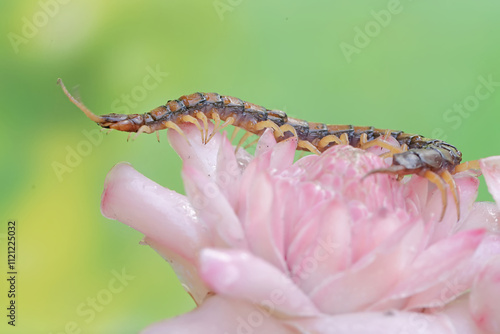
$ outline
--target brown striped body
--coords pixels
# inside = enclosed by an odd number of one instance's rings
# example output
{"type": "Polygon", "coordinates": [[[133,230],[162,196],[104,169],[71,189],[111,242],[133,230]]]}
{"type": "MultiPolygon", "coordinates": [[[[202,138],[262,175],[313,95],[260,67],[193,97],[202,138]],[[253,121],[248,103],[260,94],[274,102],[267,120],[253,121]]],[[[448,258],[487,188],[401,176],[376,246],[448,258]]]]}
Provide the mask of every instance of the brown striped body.
{"type": "MultiPolygon", "coordinates": [[[[149,127],[147,132],[151,133],[166,128],[165,122],[182,123],[182,116],[188,115],[192,116],[200,112],[211,118],[211,114],[216,112],[223,121],[231,117],[235,119],[233,125],[261,136],[264,130],[255,130],[256,123],[269,120],[273,122],[278,126],[289,124],[295,129],[299,140],[311,142],[321,153],[336,143],[331,143],[324,147],[319,147],[318,143],[325,137],[331,135],[339,137],[343,134],[347,135],[349,145],[360,148],[361,138],[364,134],[369,142],[385,134],[387,130],[370,127],[360,127],[348,125],[328,125],[321,123],[314,123],[289,117],[281,110],[269,110],[261,106],[246,102],[234,97],[224,96],[214,93],[196,93],[183,96],[176,100],[172,100],[148,113],[127,115],[114,114],[102,115],[103,122],[97,122],[101,127],[136,133],[144,125],[149,127]]],[[[405,152],[394,154],[393,159],[393,165],[405,167],[397,170],[396,174],[412,174],[424,170],[439,171],[445,169],[453,173],[455,167],[461,162],[461,152],[451,145],[443,141],[405,133],[401,131],[390,131],[390,135],[402,145],[406,144],[409,149],[405,152]]],[[[285,135],[277,138],[278,141],[291,137],[292,133],[288,131],[285,135]]]]}

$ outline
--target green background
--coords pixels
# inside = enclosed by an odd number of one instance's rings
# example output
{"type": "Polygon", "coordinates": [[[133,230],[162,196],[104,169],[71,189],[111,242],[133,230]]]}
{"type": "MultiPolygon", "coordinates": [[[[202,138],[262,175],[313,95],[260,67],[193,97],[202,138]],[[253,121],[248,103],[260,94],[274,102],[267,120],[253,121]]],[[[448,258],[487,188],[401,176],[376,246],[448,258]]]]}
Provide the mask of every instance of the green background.
{"type": "MultiPolygon", "coordinates": [[[[241,98],[270,108],[281,109],[298,118],[334,124],[371,125],[438,137],[458,146],[466,161],[500,154],[497,135],[499,126],[500,87],[494,87],[492,92],[464,115],[449,110],[454,104],[473,103],[480,76],[500,82],[499,1],[402,0],[398,3],[393,1],[257,1],[231,0],[209,1],[69,1],[44,0],[40,1],[0,1],[0,18],[3,36],[1,48],[0,149],[1,155],[0,230],[2,278],[6,272],[5,237],[7,219],[17,219],[18,274],[17,325],[15,330],[6,325],[7,288],[4,277],[0,286],[1,333],[77,333],[72,326],[84,333],[134,333],[154,322],[190,311],[194,306],[167,264],[150,248],[138,244],[143,236],[123,224],[101,217],[99,206],[104,179],[111,166],[127,160],[140,172],[167,187],[183,193],[180,175],[181,163],[163,135],[159,145],[153,135],[141,135],[135,142],[127,142],[125,133],[113,132],[91,146],[83,132],[97,129],[63,94],[55,79],[62,77],[72,92],[78,91],[85,104],[98,115],[108,113],[118,106],[140,114],[181,95],[199,91],[212,91],[241,98]],[[78,307],[104,292],[116,271],[123,270],[134,278],[91,318],[78,313],[78,307]],[[154,89],[141,90],[149,67],[167,73],[154,89]],[[53,166],[67,165],[68,148],[86,153],[59,177],[53,166]],[[126,107],[121,95],[136,92],[134,107],[126,107]],[[358,49],[347,58],[342,50],[347,44],[358,49]],[[365,38],[358,31],[369,31],[365,38]],[[34,21],[39,27],[28,27],[34,21]]],[[[492,200],[483,183],[478,199],[492,200]]]]}

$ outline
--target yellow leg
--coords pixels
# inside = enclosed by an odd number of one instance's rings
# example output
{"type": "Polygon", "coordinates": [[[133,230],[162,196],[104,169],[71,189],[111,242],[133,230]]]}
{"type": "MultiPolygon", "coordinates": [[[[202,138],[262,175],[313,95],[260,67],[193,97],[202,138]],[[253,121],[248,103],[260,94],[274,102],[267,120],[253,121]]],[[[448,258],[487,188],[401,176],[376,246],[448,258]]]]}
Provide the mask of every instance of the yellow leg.
{"type": "Polygon", "coordinates": [[[237,127],[235,127],[233,131],[232,135],[230,139],[230,142],[233,142],[236,137],[237,133],[239,132],[241,128],[237,127]]]}
{"type": "Polygon", "coordinates": [[[349,145],[349,139],[347,134],[345,133],[343,133],[340,137],[340,139],[342,143],[342,144],[347,145],[349,145]]]}
{"type": "Polygon", "coordinates": [[[160,135],[159,131],[156,131],[156,133],[157,141],[160,142],[160,135]]]}
{"type": "Polygon", "coordinates": [[[360,144],[361,146],[367,143],[368,142],[368,138],[366,133],[362,133],[360,137],[360,144]]]}
{"type": "Polygon", "coordinates": [[[239,149],[248,138],[253,135],[252,133],[248,132],[246,133],[245,133],[238,143],[236,148],[235,151],[236,153],[239,149]]]}
{"type": "Polygon", "coordinates": [[[394,146],[384,141],[379,138],[377,138],[373,140],[368,142],[361,145],[360,148],[365,150],[370,147],[374,146],[378,146],[389,150],[393,154],[401,153],[402,149],[394,146]]]}
{"type": "Polygon", "coordinates": [[[266,128],[271,128],[275,131],[274,132],[278,134],[279,137],[284,136],[284,134],[283,132],[277,124],[269,120],[265,121],[262,121],[256,124],[255,126],[255,130],[258,131],[259,131],[266,128]]]}
{"type": "MultiPolygon", "coordinates": [[[[297,133],[295,128],[289,124],[285,124],[280,127],[281,133],[286,133],[284,132],[288,131],[292,133],[294,137],[298,137],[297,133]]],[[[278,134],[276,131],[274,134],[276,138],[278,138],[278,134]]]]}
{"type": "Polygon", "coordinates": [[[208,136],[206,136],[205,144],[207,144],[213,137],[217,132],[221,121],[220,116],[217,112],[213,111],[210,113],[210,117],[214,120],[214,127],[212,133],[208,136]]]}
{"type": "Polygon", "coordinates": [[[299,140],[297,146],[301,148],[304,148],[315,154],[320,155],[321,153],[311,142],[307,141],[299,140]]]}
{"type": "Polygon", "coordinates": [[[142,133],[151,133],[153,132],[151,128],[150,127],[146,125],[142,125],[137,132],[133,139],[134,140],[142,133]]]}
{"type": "Polygon", "coordinates": [[[248,144],[247,143],[244,147],[244,149],[246,149],[252,146],[258,142],[260,138],[261,137],[257,137],[257,138],[248,144]]]}
{"type": "Polygon", "coordinates": [[[443,207],[441,215],[439,221],[442,221],[443,218],[447,207],[447,193],[446,184],[441,177],[437,174],[431,171],[426,171],[423,173],[423,177],[427,178],[430,182],[434,183],[440,191],[441,193],[443,207]]]}
{"type": "Polygon", "coordinates": [[[470,161],[462,163],[455,167],[454,172],[454,173],[458,173],[467,170],[472,169],[476,170],[480,170],[480,167],[479,160],[473,160],[475,161],[470,161]]]}
{"type": "MultiPolygon", "coordinates": [[[[233,124],[234,122],[234,118],[232,117],[228,117],[225,122],[221,125],[220,124],[220,117],[217,122],[217,119],[216,121],[216,125],[212,133],[207,140],[207,143],[212,139],[215,134],[219,132],[226,127],[233,124]]],[[[217,117],[219,117],[218,114],[217,117]]]]}
{"type": "Polygon", "coordinates": [[[204,133],[205,135],[202,141],[204,143],[206,143],[206,141],[208,134],[208,120],[205,114],[201,112],[196,113],[196,115],[197,118],[202,120],[204,127],[204,133]]]}
{"type": "Polygon", "coordinates": [[[185,116],[182,116],[181,120],[186,123],[191,123],[195,125],[199,130],[201,134],[201,139],[203,143],[204,137],[204,133],[203,129],[199,123],[199,121],[195,118],[193,116],[187,115],[183,115],[185,116]]]}
{"type": "Polygon", "coordinates": [[[127,143],[129,141],[133,133],[134,132],[130,132],[127,137],[127,143]]]}
{"type": "Polygon", "coordinates": [[[460,208],[459,204],[460,202],[456,184],[451,174],[448,170],[444,170],[440,175],[445,182],[447,183],[450,188],[451,189],[454,200],[456,206],[457,214],[457,220],[460,220],[460,208]]]}
{"type": "Polygon", "coordinates": [[[178,125],[171,121],[166,121],[161,124],[166,128],[169,128],[174,130],[180,134],[187,142],[190,146],[191,144],[187,137],[180,127],[178,125]]]}
{"type": "Polygon", "coordinates": [[[326,147],[331,143],[334,142],[338,144],[342,144],[342,141],[337,136],[333,135],[329,135],[324,137],[323,137],[318,144],[319,149],[322,149],[326,147]]]}

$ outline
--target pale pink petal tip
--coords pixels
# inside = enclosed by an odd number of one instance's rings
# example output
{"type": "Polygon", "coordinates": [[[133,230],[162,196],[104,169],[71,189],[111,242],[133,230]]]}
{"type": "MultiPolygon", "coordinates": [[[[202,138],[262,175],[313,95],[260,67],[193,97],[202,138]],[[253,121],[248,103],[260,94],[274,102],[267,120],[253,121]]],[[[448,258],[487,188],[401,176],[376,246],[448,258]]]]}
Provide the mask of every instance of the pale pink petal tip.
{"type": "Polygon", "coordinates": [[[480,160],[481,169],[485,178],[486,183],[489,191],[492,195],[498,205],[500,206],[500,156],[495,156],[487,158],[480,160]]]}
{"type": "Polygon", "coordinates": [[[300,316],[310,316],[318,314],[317,309],[309,298],[285,275],[275,267],[261,259],[244,251],[204,249],[200,256],[201,267],[200,272],[204,281],[217,293],[241,300],[245,300],[256,305],[260,305],[273,313],[300,316]]]}
{"type": "Polygon", "coordinates": [[[500,333],[500,256],[498,256],[487,263],[486,267],[478,276],[471,291],[469,300],[470,304],[470,309],[477,326],[487,333],[500,333]]]}
{"type": "Polygon", "coordinates": [[[269,315],[264,309],[253,306],[252,304],[233,299],[218,296],[214,296],[206,299],[204,303],[194,310],[178,317],[153,324],[141,332],[141,334],[164,334],[168,333],[177,334],[226,334],[241,333],[264,334],[268,333],[277,334],[293,334],[297,332],[288,330],[279,320],[269,315]]]}
{"type": "Polygon", "coordinates": [[[118,220],[140,232],[166,247],[188,259],[192,259],[200,248],[210,243],[205,232],[205,227],[199,222],[191,205],[186,197],[163,187],[139,173],[131,165],[122,163],[113,167],[106,178],[101,204],[102,214],[106,217],[118,220]]]}

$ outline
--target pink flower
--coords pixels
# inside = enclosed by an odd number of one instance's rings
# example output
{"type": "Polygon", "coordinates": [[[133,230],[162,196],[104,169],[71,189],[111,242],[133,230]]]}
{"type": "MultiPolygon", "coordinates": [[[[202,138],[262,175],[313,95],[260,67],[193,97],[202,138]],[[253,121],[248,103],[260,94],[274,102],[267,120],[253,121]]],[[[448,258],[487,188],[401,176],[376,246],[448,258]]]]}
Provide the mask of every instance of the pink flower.
{"type": "MultiPolygon", "coordinates": [[[[458,222],[453,200],[447,207],[443,220],[439,222],[442,206],[440,192],[428,180],[415,176],[398,182],[390,175],[376,174],[363,178],[370,170],[386,167],[388,162],[378,157],[379,147],[364,151],[346,146],[335,146],[319,156],[309,155],[293,163],[297,143],[293,139],[277,144],[271,132],[267,131],[259,140],[254,158],[242,149],[236,155],[233,147],[225,136],[218,134],[206,145],[201,144],[199,131],[192,125],[182,127],[192,145],[175,132],[168,132],[170,142],[182,159],[186,196],[164,188],[145,177],[126,164],[119,164],[112,169],[106,179],[101,208],[106,217],[118,220],[145,234],[145,241],[170,263],[198,307],[190,313],[152,325],[143,333],[500,333],[500,208],[494,203],[475,203],[479,180],[465,171],[454,176],[459,191],[461,218],[458,222]]],[[[490,191],[500,204],[500,156],[480,161],[490,191]]]]}

